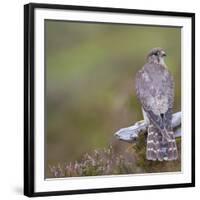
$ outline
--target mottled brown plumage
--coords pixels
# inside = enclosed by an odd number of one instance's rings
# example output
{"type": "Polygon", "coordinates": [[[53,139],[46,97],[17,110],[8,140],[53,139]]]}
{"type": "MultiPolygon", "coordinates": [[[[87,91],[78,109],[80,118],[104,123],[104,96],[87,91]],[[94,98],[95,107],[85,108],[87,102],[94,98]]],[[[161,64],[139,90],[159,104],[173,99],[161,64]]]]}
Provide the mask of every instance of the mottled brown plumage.
{"type": "Polygon", "coordinates": [[[166,160],[177,160],[177,150],[176,143],[171,123],[172,117],[172,112],[174,100],[174,83],[173,78],[166,66],[164,62],[164,57],[166,55],[163,49],[159,48],[155,48],[150,51],[147,57],[147,62],[140,71],[136,74],[136,93],[139,100],[142,105],[143,110],[146,118],[149,124],[147,140],[147,160],[157,160],[161,161],[166,160]]]}

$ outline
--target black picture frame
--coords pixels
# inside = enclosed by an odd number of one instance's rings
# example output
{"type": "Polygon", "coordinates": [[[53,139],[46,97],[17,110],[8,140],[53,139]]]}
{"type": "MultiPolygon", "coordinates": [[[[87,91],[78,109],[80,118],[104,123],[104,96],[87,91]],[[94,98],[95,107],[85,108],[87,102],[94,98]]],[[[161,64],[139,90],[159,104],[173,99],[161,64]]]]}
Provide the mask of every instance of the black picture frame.
{"type": "Polygon", "coordinates": [[[142,190],[157,189],[168,188],[195,187],[195,13],[177,12],[155,11],[145,10],[125,9],[117,8],[95,7],[79,6],[67,5],[45,4],[39,4],[31,3],[24,6],[24,195],[31,197],[41,196],[60,195],[85,194],[83,193],[115,192],[124,191],[142,190]],[[192,24],[191,31],[192,29],[192,42],[191,40],[192,48],[192,53],[191,51],[192,59],[192,89],[191,87],[192,95],[192,128],[191,132],[192,142],[192,150],[191,175],[192,179],[191,183],[172,184],[164,185],[150,185],[127,187],[108,188],[90,189],[79,190],[57,191],[35,192],[35,182],[34,175],[35,177],[34,166],[35,162],[34,157],[34,133],[35,129],[34,125],[35,117],[35,105],[34,107],[35,95],[35,61],[34,59],[35,53],[34,43],[35,39],[35,29],[34,25],[35,21],[35,17],[34,12],[36,8],[66,10],[94,11],[100,12],[115,13],[140,14],[145,14],[157,16],[169,16],[186,17],[191,18],[192,24]]]}

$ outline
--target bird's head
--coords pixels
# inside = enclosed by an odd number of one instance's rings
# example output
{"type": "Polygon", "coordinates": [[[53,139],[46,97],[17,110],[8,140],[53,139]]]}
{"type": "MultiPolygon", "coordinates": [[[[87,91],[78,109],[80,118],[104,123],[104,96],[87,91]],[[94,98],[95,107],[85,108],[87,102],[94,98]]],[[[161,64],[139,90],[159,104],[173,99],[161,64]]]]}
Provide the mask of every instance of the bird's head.
{"type": "Polygon", "coordinates": [[[164,60],[164,58],[166,55],[165,51],[161,48],[153,48],[149,53],[147,56],[147,59],[148,63],[153,63],[165,65],[164,60]]]}

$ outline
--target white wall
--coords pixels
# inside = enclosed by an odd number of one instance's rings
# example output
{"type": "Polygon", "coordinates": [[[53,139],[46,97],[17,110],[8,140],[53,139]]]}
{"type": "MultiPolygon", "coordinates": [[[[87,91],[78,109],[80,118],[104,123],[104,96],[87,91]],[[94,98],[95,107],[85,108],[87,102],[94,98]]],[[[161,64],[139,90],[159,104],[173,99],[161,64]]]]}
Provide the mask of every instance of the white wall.
{"type": "MultiPolygon", "coordinates": [[[[0,28],[0,70],[0,95],[1,93],[0,102],[0,178],[0,199],[19,199],[21,200],[27,198],[22,196],[23,174],[23,89],[23,4],[27,3],[30,1],[22,0],[8,0],[6,1],[1,1],[0,10],[1,19],[0,28]]],[[[199,0],[164,0],[166,1],[158,0],[108,0],[103,2],[102,0],[93,0],[89,1],[85,0],[80,1],[76,0],[53,0],[51,1],[43,0],[42,3],[53,3],[95,6],[114,7],[120,7],[136,9],[159,10],[173,11],[196,12],[196,86],[200,85],[200,62],[198,54],[200,53],[200,5],[198,5],[199,0]]],[[[81,195],[54,197],[48,197],[45,199],[92,199],[119,199],[123,198],[132,199],[138,199],[142,200],[148,198],[163,199],[161,200],[178,198],[181,199],[197,198],[200,193],[199,187],[200,185],[200,175],[199,170],[196,171],[196,188],[172,189],[128,192],[99,194],[81,195]]],[[[200,112],[197,113],[200,109],[200,92],[196,90],[196,118],[197,125],[196,130],[196,140],[200,142],[200,128],[198,120],[200,117],[200,112]]],[[[196,170],[199,169],[200,165],[200,157],[198,152],[200,152],[200,145],[196,142],[196,170]]],[[[38,3],[42,1],[34,1],[38,3]]]]}

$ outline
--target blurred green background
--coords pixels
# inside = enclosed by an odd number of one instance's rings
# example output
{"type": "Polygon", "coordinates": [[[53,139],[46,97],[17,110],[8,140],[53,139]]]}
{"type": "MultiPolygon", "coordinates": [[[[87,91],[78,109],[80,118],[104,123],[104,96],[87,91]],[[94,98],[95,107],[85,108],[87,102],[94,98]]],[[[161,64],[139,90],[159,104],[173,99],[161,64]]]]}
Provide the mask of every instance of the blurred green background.
{"type": "Polygon", "coordinates": [[[119,129],[130,125],[137,121],[142,119],[141,107],[135,95],[135,89],[134,80],[136,72],[146,63],[146,56],[150,49],[157,47],[163,47],[167,53],[166,62],[174,77],[175,83],[175,99],[174,112],[181,110],[181,29],[173,27],[147,26],[92,23],[88,23],[45,20],[45,29],[46,79],[46,113],[47,117],[46,126],[46,167],[59,163],[70,162],[80,159],[83,154],[97,149],[106,147],[117,140],[113,137],[113,133],[119,129]]]}

